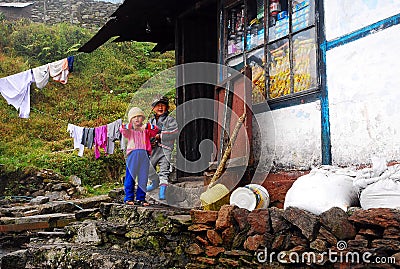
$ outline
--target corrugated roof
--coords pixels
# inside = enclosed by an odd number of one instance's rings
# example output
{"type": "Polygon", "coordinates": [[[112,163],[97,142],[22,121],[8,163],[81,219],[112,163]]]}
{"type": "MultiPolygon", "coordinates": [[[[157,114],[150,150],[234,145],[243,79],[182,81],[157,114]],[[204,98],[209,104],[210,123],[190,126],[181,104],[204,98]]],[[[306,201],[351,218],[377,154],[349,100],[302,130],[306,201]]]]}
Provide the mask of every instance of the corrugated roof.
{"type": "Polygon", "coordinates": [[[29,2],[23,3],[19,2],[5,3],[1,3],[0,1],[0,7],[8,7],[19,8],[23,8],[28,6],[33,5],[33,2],[29,2]]]}

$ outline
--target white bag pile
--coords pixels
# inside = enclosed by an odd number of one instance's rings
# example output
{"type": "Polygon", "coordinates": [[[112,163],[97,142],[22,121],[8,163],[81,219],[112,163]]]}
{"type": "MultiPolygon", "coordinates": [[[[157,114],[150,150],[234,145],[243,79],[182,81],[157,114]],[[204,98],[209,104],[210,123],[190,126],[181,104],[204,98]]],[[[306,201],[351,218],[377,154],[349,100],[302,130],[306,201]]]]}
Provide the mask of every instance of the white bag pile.
{"type": "Polygon", "coordinates": [[[360,200],[361,207],[364,209],[377,208],[400,208],[400,165],[398,164],[387,167],[384,159],[374,158],[372,160],[373,164],[373,168],[365,168],[359,171],[354,182],[355,186],[361,189],[360,200]]]}
{"type": "Polygon", "coordinates": [[[353,183],[356,173],[355,169],[349,168],[340,168],[332,166],[320,166],[322,167],[312,169],[309,174],[299,177],[288,191],[285,198],[284,208],[291,207],[296,207],[318,215],[328,210],[333,207],[339,207],[346,211],[348,207],[358,204],[358,188],[353,183]]]}

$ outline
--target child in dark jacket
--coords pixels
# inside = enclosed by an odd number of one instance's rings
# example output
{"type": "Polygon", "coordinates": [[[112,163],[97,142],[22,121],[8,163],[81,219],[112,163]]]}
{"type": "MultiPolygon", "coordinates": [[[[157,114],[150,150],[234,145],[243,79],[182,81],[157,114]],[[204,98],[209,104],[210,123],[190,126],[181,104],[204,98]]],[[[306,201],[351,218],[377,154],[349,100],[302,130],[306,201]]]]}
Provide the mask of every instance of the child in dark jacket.
{"type": "Polygon", "coordinates": [[[139,205],[149,205],[145,202],[147,179],[148,181],[149,159],[152,149],[150,139],[156,136],[159,130],[158,127],[149,123],[144,124],[145,117],[143,111],[137,107],[132,107],[128,113],[128,124],[122,125],[120,129],[121,134],[128,140],[126,152],[127,156],[126,161],[126,175],[124,183],[125,196],[124,203],[132,205],[134,204],[139,205]],[[135,200],[135,178],[138,177],[138,186],[136,192],[136,203],[135,200]]]}
{"type": "Polygon", "coordinates": [[[165,97],[157,97],[152,103],[152,107],[154,115],[150,120],[150,123],[158,126],[159,132],[155,137],[153,144],[153,151],[150,160],[150,167],[149,178],[151,181],[151,185],[147,186],[147,191],[152,191],[160,186],[159,193],[159,200],[166,200],[165,194],[168,184],[168,180],[170,172],[170,163],[175,140],[179,134],[178,125],[176,119],[169,115],[169,100],[165,97]],[[158,175],[155,171],[157,164],[159,167],[158,175]]]}

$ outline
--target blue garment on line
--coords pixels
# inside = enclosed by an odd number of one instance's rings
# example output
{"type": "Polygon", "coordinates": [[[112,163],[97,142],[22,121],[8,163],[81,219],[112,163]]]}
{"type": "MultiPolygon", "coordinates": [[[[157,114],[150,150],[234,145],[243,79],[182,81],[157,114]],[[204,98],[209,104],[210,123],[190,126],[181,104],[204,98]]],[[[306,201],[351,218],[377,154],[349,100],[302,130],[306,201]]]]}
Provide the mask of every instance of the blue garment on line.
{"type": "Polygon", "coordinates": [[[68,58],[67,56],[68,66],[69,72],[73,72],[73,66],[74,60],[74,56],[69,56],[68,58]]]}
{"type": "Polygon", "coordinates": [[[124,202],[129,201],[135,201],[135,178],[138,177],[138,184],[136,192],[136,201],[145,201],[147,182],[148,178],[149,164],[149,159],[147,151],[142,149],[134,150],[127,156],[126,165],[126,175],[125,179],[124,184],[125,195],[124,202]]]}

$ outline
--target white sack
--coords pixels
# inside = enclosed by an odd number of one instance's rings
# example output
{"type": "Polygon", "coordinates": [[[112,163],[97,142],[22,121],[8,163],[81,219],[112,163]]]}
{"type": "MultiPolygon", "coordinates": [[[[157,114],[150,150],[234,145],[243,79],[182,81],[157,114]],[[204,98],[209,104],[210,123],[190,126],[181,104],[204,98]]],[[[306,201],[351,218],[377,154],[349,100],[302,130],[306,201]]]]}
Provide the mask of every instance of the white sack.
{"type": "Polygon", "coordinates": [[[353,178],[355,175],[355,170],[338,168],[330,166],[321,166],[323,167],[311,170],[309,174],[304,176],[299,177],[288,191],[285,198],[284,208],[291,207],[296,207],[318,215],[328,210],[333,207],[339,207],[346,211],[348,207],[355,205],[358,200],[358,189],[353,184],[353,178]]]}
{"type": "Polygon", "coordinates": [[[361,193],[360,198],[360,204],[363,209],[378,208],[400,208],[400,182],[389,179],[384,179],[376,182],[367,186],[361,193]]]}
{"type": "Polygon", "coordinates": [[[354,181],[354,185],[359,187],[363,189],[360,196],[360,204],[363,209],[378,208],[400,208],[400,165],[397,165],[386,167],[386,169],[380,173],[375,173],[371,172],[376,168],[373,165],[373,169],[369,168],[362,169],[358,172],[356,180],[354,181]]]}

